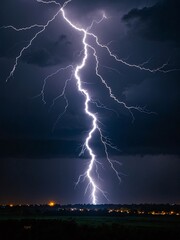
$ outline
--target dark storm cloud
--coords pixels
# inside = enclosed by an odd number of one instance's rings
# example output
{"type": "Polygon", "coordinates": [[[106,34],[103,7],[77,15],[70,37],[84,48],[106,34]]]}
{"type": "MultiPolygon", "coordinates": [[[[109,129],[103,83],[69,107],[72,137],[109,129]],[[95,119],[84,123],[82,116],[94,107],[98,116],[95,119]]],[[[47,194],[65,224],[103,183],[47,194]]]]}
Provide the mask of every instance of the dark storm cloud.
{"type": "Polygon", "coordinates": [[[30,51],[23,55],[22,60],[27,63],[37,65],[41,67],[52,66],[63,63],[65,63],[68,61],[73,61],[73,54],[71,50],[71,42],[66,38],[68,37],[64,35],[60,35],[58,39],[54,41],[47,40],[43,42],[42,42],[40,46],[36,47],[36,49],[30,51]],[[43,47],[41,46],[44,45],[43,47]]]}
{"type": "MultiPolygon", "coordinates": [[[[63,63],[61,62],[73,61],[73,53],[71,43],[66,35],[62,34],[56,39],[42,39],[31,46],[32,47],[24,52],[20,61],[30,64],[36,65],[41,67],[52,66],[59,64],[63,63]]],[[[6,38],[1,37],[0,42],[0,57],[3,58],[12,59],[16,57],[19,53],[22,47],[26,46],[27,44],[23,35],[24,34],[18,34],[14,32],[13,33],[7,34],[6,33],[6,38]]],[[[30,39],[32,38],[31,34],[27,34],[26,38],[30,39]]]]}
{"type": "MultiPolygon", "coordinates": [[[[58,8],[53,5],[50,7],[44,4],[40,4],[35,1],[29,2],[25,4],[24,1],[19,0],[15,3],[12,3],[8,0],[0,10],[0,32],[1,36],[0,41],[0,59],[7,59],[11,60],[18,56],[23,47],[26,47],[30,41],[39,30],[38,27],[28,31],[15,31],[10,28],[4,29],[3,26],[13,25],[18,28],[30,26],[36,23],[42,25],[46,24],[49,19],[57,12],[58,8]]],[[[48,26],[46,30],[46,35],[43,31],[32,43],[31,47],[27,49],[23,52],[22,57],[20,61],[30,64],[36,65],[41,67],[52,66],[63,63],[72,62],[74,57],[74,46],[72,46],[72,39],[69,38],[60,23],[60,17],[58,16],[54,22],[48,26]],[[59,29],[57,33],[57,24],[59,24],[59,29]]]]}
{"type": "Polygon", "coordinates": [[[5,158],[17,158],[21,159],[23,158],[27,159],[31,158],[33,159],[42,158],[47,159],[45,158],[58,157],[64,157],[79,154],[79,152],[77,152],[77,141],[51,140],[25,139],[26,138],[22,139],[12,139],[0,140],[0,147],[1,151],[0,156],[1,159],[5,158]]]}
{"type": "MultiPolygon", "coordinates": [[[[128,9],[137,6],[146,5],[143,0],[133,0],[135,1],[127,0],[110,0],[112,1],[106,0],[86,0],[88,1],[80,0],[72,0],[67,6],[68,12],[70,9],[71,16],[75,16],[76,19],[83,19],[83,21],[88,21],[88,19],[91,19],[92,21],[92,17],[97,17],[97,15],[93,14],[101,11],[105,11],[108,15],[109,16],[114,16],[114,14],[118,13],[123,12],[128,9]]],[[[151,0],[151,3],[157,2],[157,0],[151,0]]],[[[62,4],[62,1],[58,1],[58,2],[62,4]]]]}
{"type": "Polygon", "coordinates": [[[168,41],[173,41],[179,44],[180,42],[180,33],[179,29],[180,17],[179,11],[180,7],[180,2],[177,0],[172,1],[170,0],[163,0],[165,1],[160,1],[160,2],[151,7],[145,7],[141,9],[134,8],[125,15],[124,15],[122,19],[126,22],[128,26],[132,31],[133,33],[137,33],[146,38],[151,39],[149,40],[168,41]]]}
{"type": "MultiPolygon", "coordinates": [[[[86,1],[82,0],[72,0],[71,3],[72,5],[77,6],[81,9],[86,9],[86,11],[93,9],[104,8],[102,7],[108,8],[106,7],[113,8],[114,8],[115,11],[119,10],[122,6],[131,6],[135,4],[135,5],[144,4],[144,1],[140,0],[133,0],[135,1],[127,0],[110,0],[112,1],[106,0],[90,0],[86,1]],[[118,10],[117,8],[118,6],[118,10]]],[[[156,2],[156,0],[152,0],[152,2],[156,2]]]]}
{"type": "MultiPolygon", "coordinates": [[[[153,153],[178,152],[178,146],[179,142],[178,138],[179,132],[178,124],[179,116],[174,109],[178,109],[179,98],[166,98],[170,88],[174,96],[178,96],[177,91],[179,84],[172,83],[171,89],[168,82],[167,90],[163,92],[164,80],[159,81],[159,85],[152,79],[149,84],[144,84],[146,76],[138,71],[133,71],[129,67],[124,70],[122,65],[117,70],[124,72],[120,77],[116,77],[118,81],[113,81],[112,86],[113,92],[122,100],[126,101],[129,105],[148,106],[147,108],[158,113],[156,117],[142,114],[134,111],[136,119],[134,126],[131,122],[132,120],[130,114],[121,107],[116,108],[107,95],[107,91],[103,91],[102,84],[97,85],[98,79],[94,78],[95,82],[87,87],[91,91],[94,98],[99,99],[109,107],[115,109],[121,116],[121,118],[125,117],[125,121],[108,117],[112,114],[105,111],[100,114],[101,120],[106,123],[106,128],[110,133],[115,142],[124,152],[139,153],[153,153]],[[166,109],[162,111],[162,105],[166,105],[166,109]],[[123,126],[120,133],[116,130],[123,126]],[[158,131],[158,139],[154,133],[158,131]],[[169,121],[174,127],[168,126],[169,121]],[[166,138],[163,136],[166,131],[166,138]]],[[[27,93],[26,86],[29,82],[28,89],[30,84],[35,88],[38,81],[41,88],[44,75],[39,74],[36,78],[35,74],[27,79],[26,71],[18,67],[19,73],[18,77],[28,83],[24,83],[20,89],[17,89],[15,80],[13,90],[8,93],[11,97],[15,88],[17,93],[12,103],[8,100],[1,99],[1,104],[7,107],[1,114],[5,120],[2,126],[4,126],[3,135],[7,138],[15,134],[17,138],[30,137],[30,131],[33,139],[36,139],[36,132],[42,140],[38,144],[40,147],[36,150],[33,146],[34,155],[48,154],[43,152],[44,141],[44,134],[46,139],[51,139],[50,133],[53,125],[64,106],[64,102],[61,98],[62,104],[48,114],[43,110],[37,110],[42,108],[42,102],[37,107],[22,97],[19,101],[15,101],[23,91],[27,93]],[[28,114],[26,110],[26,104],[32,105],[28,114]],[[14,115],[8,113],[7,109],[13,109],[14,115]],[[22,108],[20,102],[25,103],[22,108]],[[20,116],[17,119],[16,115],[20,116]]],[[[77,37],[73,31],[72,36],[66,35],[65,29],[58,25],[62,19],[58,19],[32,45],[30,49],[24,52],[20,60],[31,66],[30,75],[32,75],[34,65],[44,68],[40,70],[46,70],[46,67],[72,63],[76,49],[77,37]]],[[[59,134],[59,139],[63,134],[63,138],[67,140],[66,134],[72,139],[71,133],[75,135],[74,139],[79,145],[78,133],[72,129],[80,123],[88,121],[81,118],[74,122],[75,117],[81,113],[79,109],[83,109],[83,101],[79,104],[82,99],[78,101],[79,95],[74,95],[76,86],[71,86],[71,90],[67,93],[68,99],[71,104],[68,110],[73,112],[73,117],[68,119],[69,111],[58,125],[55,132],[59,134]],[[61,133],[66,124],[71,126],[71,132],[61,133]],[[76,106],[71,105],[77,102],[76,106]]],[[[163,1],[151,7],[140,10],[136,9],[129,12],[124,18],[127,21],[134,20],[134,10],[138,16],[138,25],[145,21],[145,27],[150,22],[153,26],[151,32],[159,16],[167,14],[167,6],[171,6],[170,1],[163,1]]],[[[32,38],[32,32],[27,32],[18,33],[4,29],[2,33],[3,36],[0,41],[4,43],[0,45],[1,56],[8,58],[16,57],[18,52],[16,48],[12,51],[15,42],[20,50],[21,46],[21,37],[25,35],[22,39],[24,42],[32,38]]],[[[80,17],[86,12],[90,13],[94,9],[98,11],[102,6],[106,8],[110,6],[114,9],[118,6],[125,6],[131,8],[132,1],[105,1],[101,0],[93,1],[87,1],[73,0],[67,7],[67,12],[73,8],[77,8],[80,13],[78,17],[80,17]]],[[[54,92],[58,89],[54,80],[49,82],[44,92],[48,94],[51,91],[49,99],[51,104],[53,99],[59,95],[60,89],[55,96],[54,92]]],[[[142,53],[146,47],[145,43],[138,44],[135,48],[133,35],[130,44],[131,48],[126,54],[133,55],[137,48],[137,54],[142,53]]],[[[41,20],[49,14],[51,17],[57,7],[53,5],[36,4],[38,8],[43,7],[43,16],[41,20]]],[[[87,80],[92,82],[93,62],[90,62],[91,68],[87,69],[85,74],[81,76],[87,80]]],[[[24,155],[28,155],[28,141],[20,151],[24,150],[24,155]]],[[[104,75],[110,79],[115,79],[113,70],[109,73],[104,75]]],[[[118,50],[121,50],[128,41],[123,39],[118,50]]],[[[25,27],[31,18],[28,14],[27,18],[23,18],[25,27]]],[[[111,63],[107,55],[103,55],[107,65],[111,63]]],[[[109,25],[116,34],[116,36],[121,36],[121,31],[117,34],[117,29],[113,28],[109,25]]],[[[15,21],[22,23],[21,13],[15,21]]],[[[133,4],[141,5],[142,1],[133,1],[133,4]]],[[[103,28],[104,34],[108,35],[108,28],[103,28]]],[[[37,12],[33,12],[33,16],[38,19],[37,12]]],[[[36,6],[27,4],[33,10],[36,6]]],[[[57,153],[61,155],[61,147],[57,153]]],[[[172,74],[165,83],[170,81],[172,74]]],[[[53,144],[57,145],[60,143],[54,141],[53,144]]],[[[58,86],[62,90],[63,84],[58,86]]],[[[77,131],[84,131],[81,127],[77,131]]],[[[1,155],[8,155],[7,151],[1,155]]],[[[174,78],[178,79],[177,72],[174,78]]],[[[20,6],[21,1],[16,3],[20,6]]],[[[142,58],[147,59],[144,54],[142,58]]],[[[112,22],[114,27],[116,22],[112,22]]],[[[107,40],[112,40],[112,36],[107,40]]],[[[93,112],[97,112],[96,107],[93,112]]],[[[32,140],[29,145],[33,145],[32,140]]],[[[50,154],[54,153],[49,150],[50,154]]],[[[173,10],[170,12],[172,16],[173,10]]],[[[14,144],[16,146],[16,138],[14,144]]],[[[13,147],[13,143],[9,144],[13,147]]],[[[1,143],[2,149],[4,145],[1,143]]],[[[155,49],[153,44],[152,49],[155,49]]],[[[102,111],[98,109],[98,112],[102,111]]]]}

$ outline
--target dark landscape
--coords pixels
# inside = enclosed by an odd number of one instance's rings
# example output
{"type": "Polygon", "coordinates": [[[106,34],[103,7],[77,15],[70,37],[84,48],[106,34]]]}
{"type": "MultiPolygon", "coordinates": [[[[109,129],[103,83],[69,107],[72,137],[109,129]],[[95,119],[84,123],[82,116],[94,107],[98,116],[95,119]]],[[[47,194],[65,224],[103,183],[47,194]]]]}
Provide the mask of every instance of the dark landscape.
{"type": "Polygon", "coordinates": [[[176,240],[180,239],[180,206],[178,205],[161,204],[117,205],[85,205],[81,204],[73,205],[63,205],[55,204],[54,206],[44,205],[18,205],[14,206],[10,205],[2,205],[0,209],[0,225],[1,239],[5,240],[14,239],[31,239],[35,240],[54,239],[105,239],[170,239],[176,240]]]}

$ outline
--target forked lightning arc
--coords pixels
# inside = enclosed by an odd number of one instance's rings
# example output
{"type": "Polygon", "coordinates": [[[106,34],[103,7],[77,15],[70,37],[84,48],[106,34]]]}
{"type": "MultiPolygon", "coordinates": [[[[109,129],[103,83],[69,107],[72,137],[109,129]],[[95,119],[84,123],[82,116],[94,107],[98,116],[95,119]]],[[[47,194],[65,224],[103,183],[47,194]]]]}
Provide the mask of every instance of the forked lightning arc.
{"type": "Polygon", "coordinates": [[[117,103],[123,106],[131,114],[133,121],[134,119],[133,111],[135,110],[149,114],[152,113],[143,107],[135,106],[129,106],[117,98],[114,94],[111,88],[99,71],[99,58],[96,49],[89,43],[88,38],[94,39],[96,46],[105,50],[106,50],[110,57],[116,61],[129,67],[136,68],[140,70],[152,72],[150,73],[159,72],[165,73],[173,70],[165,70],[167,63],[155,69],[146,68],[143,64],[139,65],[131,64],[119,58],[118,56],[114,55],[108,46],[101,43],[97,35],[92,32],[93,24],[100,24],[104,20],[108,20],[104,12],[99,21],[95,20],[92,21],[91,25],[86,28],[78,27],[67,15],[65,9],[73,0],[68,0],[62,5],[55,1],[35,0],[39,3],[44,4],[52,4],[57,5],[58,9],[57,11],[44,25],[40,24],[36,24],[26,27],[18,28],[12,25],[0,27],[2,28],[11,29],[15,31],[26,31],[34,29],[38,29],[34,35],[29,41],[21,50],[15,60],[14,66],[6,80],[7,81],[14,75],[19,61],[23,54],[33,43],[39,35],[43,33],[54,20],[61,14],[65,22],[82,36],[82,56],[80,64],[76,65],[70,65],[59,69],[46,77],[39,96],[41,96],[43,102],[46,103],[44,93],[47,80],[60,72],[64,70],[71,69],[71,77],[66,80],[62,91],[60,95],[53,100],[53,106],[58,98],[63,97],[66,103],[63,112],[58,117],[54,127],[68,108],[68,100],[66,94],[66,89],[69,83],[73,79],[76,81],[77,91],[84,96],[84,111],[88,118],[91,119],[91,125],[82,148],[81,153],[88,152],[89,158],[88,166],[84,173],[79,176],[77,183],[78,184],[82,181],[87,180],[88,182],[85,192],[89,191],[91,203],[95,204],[99,203],[98,198],[100,192],[108,200],[107,194],[96,182],[96,178],[99,178],[98,169],[99,162],[92,146],[93,137],[95,133],[99,133],[99,138],[102,144],[106,158],[111,168],[116,175],[118,180],[121,181],[121,178],[116,166],[120,164],[119,162],[110,158],[108,151],[109,148],[116,148],[106,136],[104,136],[97,117],[90,109],[90,103],[96,104],[96,107],[100,107],[108,109],[102,104],[97,103],[92,99],[88,89],[83,87],[83,82],[81,78],[81,70],[86,67],[89,56],[93,56],[96,64],[95,67],[95,71],[96,75],[107,90],[110,98],[111,98],[117,103]]]}

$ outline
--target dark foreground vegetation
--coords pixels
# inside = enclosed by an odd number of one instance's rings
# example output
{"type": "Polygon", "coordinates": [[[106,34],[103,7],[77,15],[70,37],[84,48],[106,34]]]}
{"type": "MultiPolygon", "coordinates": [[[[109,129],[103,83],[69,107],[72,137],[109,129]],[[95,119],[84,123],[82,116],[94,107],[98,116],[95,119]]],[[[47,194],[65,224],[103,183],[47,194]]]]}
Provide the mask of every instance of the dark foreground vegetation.
{"type": "Polygon", "coordinates": [[[180,240],[180,229],[179,218],[170,216],[168,217],[132,217],[120,217],[116,218],[106,217],[89,217],[85,218],[81,217],[73,218],[70,217],[66,219],[58,219],[54,218],[50,219],[12,219],[0,220],[0,239],[5,240],[31,240],[29,239],[38,240],[59,240],[66,239],[89,240],[114,240],[118,239],[127,240],[135,239],[142,240],[161,240],[159,239],[180,240]]]}

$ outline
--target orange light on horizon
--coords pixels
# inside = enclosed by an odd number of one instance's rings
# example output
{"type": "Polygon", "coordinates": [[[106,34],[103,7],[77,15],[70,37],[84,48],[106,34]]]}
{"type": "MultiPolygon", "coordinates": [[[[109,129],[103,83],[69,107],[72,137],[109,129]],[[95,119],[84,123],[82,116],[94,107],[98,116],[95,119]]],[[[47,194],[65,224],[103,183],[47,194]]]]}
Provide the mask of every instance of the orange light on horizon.
{"type": "Polygon", "coordinates": [[[55,202],[53,201],[51,201],[47,204],[51,207],[55,206],[55,202]]]}

